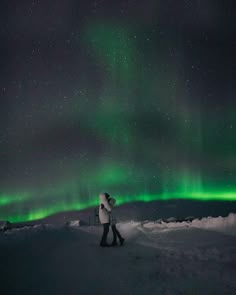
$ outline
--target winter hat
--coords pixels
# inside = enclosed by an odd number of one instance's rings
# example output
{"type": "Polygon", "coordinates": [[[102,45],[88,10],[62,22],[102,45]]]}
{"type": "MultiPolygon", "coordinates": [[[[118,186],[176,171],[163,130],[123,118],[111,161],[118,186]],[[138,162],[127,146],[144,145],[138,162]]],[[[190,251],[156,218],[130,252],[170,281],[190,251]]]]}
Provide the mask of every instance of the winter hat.
{"type": "Polygon", "coordinates": [[[105,193],[102,194],[107,198],[105,199],[109,200],[110,199],[110,195],[109,194],[105,192],[105,193]]]}

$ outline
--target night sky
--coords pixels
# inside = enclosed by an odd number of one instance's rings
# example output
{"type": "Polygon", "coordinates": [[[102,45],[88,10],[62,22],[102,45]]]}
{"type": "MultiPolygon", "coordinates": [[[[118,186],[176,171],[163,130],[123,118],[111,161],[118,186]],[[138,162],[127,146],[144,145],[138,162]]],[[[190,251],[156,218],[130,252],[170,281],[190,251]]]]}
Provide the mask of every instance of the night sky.
{"type": "Polygon", "coordinates": [[[61,211],[80,209],[96,205],[100,191],[108,191],[117,198],[119,204],[140,200],[145,201],[177,198],[205,200],[236,200],[236,115],[235,84],[236,70],[236,29],[234,1],[188,0],[155,0],[142,1],[96,0],[18,1],[2,1],[0,12],[0,34],[1,38],[0,55],[1,74],[0,85],[0,219],[8,219],[12,221],[34,220],[61,211]]]}

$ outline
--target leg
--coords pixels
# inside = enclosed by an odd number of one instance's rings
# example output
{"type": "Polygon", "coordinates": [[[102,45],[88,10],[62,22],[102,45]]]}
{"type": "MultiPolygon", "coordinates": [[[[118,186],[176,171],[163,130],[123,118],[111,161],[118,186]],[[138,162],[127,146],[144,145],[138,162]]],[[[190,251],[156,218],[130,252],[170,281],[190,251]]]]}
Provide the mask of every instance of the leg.
{"type": "Polygon", "coordinates": [[[112,246],[116,246],[117,244],[117,236],[116,227],[117,226],[113,225],[110,227],[112,228],[113,238],[112,246]]]}
{"type": "Polygon", "coordinates": [[[103,233],[102,238],[100,244],[100,246],[108,246],[107,241],[107,237],[109,232],[109,228],[110,224],[109,223],[105,223],[104,225],[103,223],[103,233]]]}
{"type": "Polygon", "coordinates": [[[118,236],[120,243],[120,245],[123,245],[124,241],[124,239],[121,235],[119,231],[117,230],[116,225],[112,225],[113,237],[113,241],[112,245],[113,243],[117,244],[116,240],[118,236]],[[114,238],[115,236],[115,240],[114,238]]]}
{"type": "Polygon", "coordinates": [[[116,232],[116,236],[120,239],[119,240],[123,239],[119,231],[117,229],[115,224],[114,227],[114,228],[116,232]]]}

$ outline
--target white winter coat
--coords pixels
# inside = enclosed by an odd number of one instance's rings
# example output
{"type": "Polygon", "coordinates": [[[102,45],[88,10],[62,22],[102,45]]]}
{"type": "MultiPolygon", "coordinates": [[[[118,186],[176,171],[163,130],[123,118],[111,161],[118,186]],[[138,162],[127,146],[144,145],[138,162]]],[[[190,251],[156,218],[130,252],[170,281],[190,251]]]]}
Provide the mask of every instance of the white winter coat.
{"type": "Polygon", "coordinates": [[[99,213],[99,219],[101,224],[109,223],[110,221],[111,206],[109,205],[108,200],[107,200],[105,195],[104,194],[100,194],[100,198],[99,213]],[[102,210],[102,205],[104,206],[102,210]]]}

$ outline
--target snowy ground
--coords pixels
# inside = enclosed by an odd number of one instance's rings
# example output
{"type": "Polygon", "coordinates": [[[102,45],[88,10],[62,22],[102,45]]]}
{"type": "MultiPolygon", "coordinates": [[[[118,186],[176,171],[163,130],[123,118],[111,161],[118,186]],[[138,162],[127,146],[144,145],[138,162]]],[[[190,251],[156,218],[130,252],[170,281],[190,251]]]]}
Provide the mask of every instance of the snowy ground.
{"type": "Polygon", "coordinates": [[[29,228],[11,230],[0,234],[0,295],[31,294],[35,295],[40,294],[46,295],[63,294],[69,295],[78,294],[120,295],[131,294],[191,295],[230,294],[236,294],[236,214],[231,214],[227,217],[209,218],[180,223],[134,222],[122,223],[118,226],[126,239],[125,247],[109,248],[102,248],[98,247],[102,227],[90,226],[83,226],[66,229],[62,227],[48,226],[37,226],[29,228]]]}

